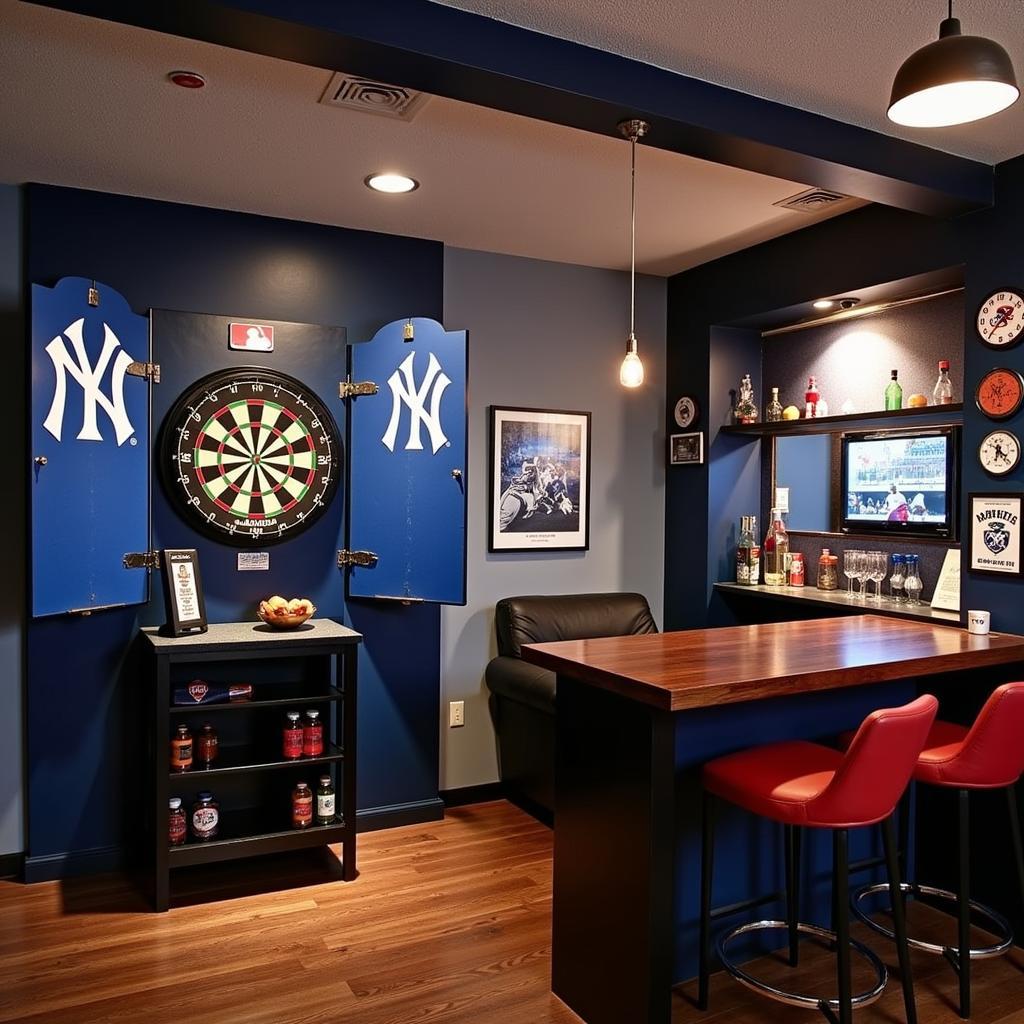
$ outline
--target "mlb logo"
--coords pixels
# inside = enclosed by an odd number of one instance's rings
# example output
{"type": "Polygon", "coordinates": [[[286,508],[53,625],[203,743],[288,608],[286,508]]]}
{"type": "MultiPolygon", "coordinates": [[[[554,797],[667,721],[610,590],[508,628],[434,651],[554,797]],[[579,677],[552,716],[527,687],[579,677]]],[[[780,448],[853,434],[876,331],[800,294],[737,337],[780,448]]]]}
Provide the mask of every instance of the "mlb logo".
{"type": "Polygon", "coordinates": [[[233,350],[256,352],[271,352],[274,348],[274,326],[240,323],[229,323],[229,348],[233,350]]]}

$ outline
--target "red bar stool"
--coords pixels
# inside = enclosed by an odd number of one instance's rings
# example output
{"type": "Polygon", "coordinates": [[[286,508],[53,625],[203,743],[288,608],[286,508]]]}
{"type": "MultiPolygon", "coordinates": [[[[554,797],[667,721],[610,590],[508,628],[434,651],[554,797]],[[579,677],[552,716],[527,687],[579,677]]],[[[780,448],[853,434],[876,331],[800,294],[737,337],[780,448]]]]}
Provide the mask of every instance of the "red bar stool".
{"type": "MultiPolygon", "coordinates": [[[[724,968],[742,984],[777,1001],[794,1006],[819,1009],[829,1021],[850,1024],[853,1008],[870,1004],[882,995],[887,981],[887,969],[869,948],[849,938],[848,829],[882,823],[888,876],[893,885],[900,886],[893,812],[913,772],[935,718],[938,705],[934,697],[926,695],[903,707],[875,711],[865,719],[845,753],[806,741],[789,741],[746,750],[710,761],[703,768],[704,799],[698,1007],[707,1010],[710,966],[710,938],[714,831],[716,801],[721,799],[786,826],[787,921],[756,921],[736,927],[718,940],[718,954],[724,968]],[[757,980],[729,959],[728,946],[735,938],[758,930],[788,930],[791,965],[797,963],[799,934],[807,934],[834,940],[837,953],[838,998],[831,999],[783,990],[757,980]],[[799,832],[803,828],[829,829],[833,836],[833,913],[835,932],[798,922],[799,832]],[[850,947],[871,963],[879,979],[872,990],[851,994],[850,947]]],[[[896,899],[893,911],[907,1022],[917,1024],[902,902],[896,899]]]]}
{"type": "MultiPolygon", "coordinates": [[[[1022,901],[1024,897],[1024,861],[1015,786],[1024,770],[1024,681],[999,686],[990,696],[970,729],[947,721],[935,721],[913,773],[913,781],[956,790],[958,795],[959,869],[956,893],[916,883],[903,883],[900,892],[941,898],[956,904],[958,923],[957,944],[954,948],[909,937],[908,943],[916,949],[943,955],[958,973],[960,1014],[965,1019],[970,1017],[970,961],[1003,955],[1013,945],[1013,932],[1005,917],[969,898],[969,800],[972,789],[1006,789],[1014,859],[1022,901]],[[987,946],[971,948],[969,934],[971,910],[987,920],[998,940],[987,946]]],[[[861,905],[864,898],[890,888],[884,883],[859,888],[852,901],[855,915],[876,931],[892,939],[894,932],[868,916],[861,905]]]]}

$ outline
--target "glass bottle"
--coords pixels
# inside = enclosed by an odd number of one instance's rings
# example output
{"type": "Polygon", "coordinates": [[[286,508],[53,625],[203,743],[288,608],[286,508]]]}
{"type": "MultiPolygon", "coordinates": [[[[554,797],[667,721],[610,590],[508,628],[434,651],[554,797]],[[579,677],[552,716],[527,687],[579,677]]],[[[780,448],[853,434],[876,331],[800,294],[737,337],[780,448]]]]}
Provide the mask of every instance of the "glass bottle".
{"type": "Polygon", "coordinates": [[[834,591],[838,589],[838,558],[831,554],[829,548],[823,548],[818,564],[817,588],[824,591],[834,591]]]}
{"type": "Polygon", "coordinates": [[[884,397],[884,407],[885,411],[890,411],[901,410],[903,403],[903,392],[902,388],[898,382],[898,371],[894,368],[891,372],[891,379],[885,390],[884,397]]]}
{"type": "Polygon", "coordinates": [[[197,739],[196,748],[199,760],[208,767],[215,761],[218,753],[218,736],[216,731],[210,723],[205,723],[197,739]]]}
{"type": "Polygon", "coordinates": [[[300,721],[300,715],[298,711],[287,712],[283,733],[283,741],[282,752],[284,760],[297,760],[301,758],[303,750],[304,729],[300,721]]]}
{"type": "Polygon", "coordinates": [[[759,583],[760,575],[760,558],[761,550],[756,541],[756,516],[748,515],[741,517],[741,530],[736,553],[736,580],[737,584],[754,586],[759,583]]]}
{"type": "Polygon", "coordinates": [[[796,587],[803,587],[805,583],[806,570],[803,555],[799,552],[792,552],[789,573],[789,585],[796,587]]]}
{"type": "Polygon", "coordinates": [[[740,424],[751,424],[756,423],[758,416],[758,410],[754,399],[752,383],[750,374],[745,374],[741,382],[735,412],[736,418],[740,424]]]}
{"type": "Polygon", "coordinates": [[[306,712],[306,718],[303,724],[303,731],[302,754],[306,757],[318,757],[324,754],[323,724],[319,717],[319,710],[311,709],[306,712]]]}
{"type": "Polygon", "coordinates": [[[192,808],[191,829],[194,838],[201,841],[208,841],[217,837],[219,830],[219,804],[215,801],[211,792],[203,791],[197,794],[197,799],[192,808]]]}
{"type": "Polygon", "coordinates": [[[328,825],[334,822],[336,811],[336,803],[335,792],[330,775],[322,775],[319,780],[319,786],[317,790],[316,809],[316,824],[321,825],[328,825]]]}
{"type": "Polygon", "coordinates": [[[170,770],[183,772],[188,770],[191,766],[193,761],[193,741],[187,725],[179,725],[176,734],[170,741],[170,770]]]}
{"type": "Polygon", "coordinates": [[[773,386],[772,391],[772,397],[766,409],[765,418],[767,422],[778,422],[782,420],[783,407],[779,398],[779,388],[773,386]]]}
{"type": "Polygon", "coordinates": [[[303,829],[308,827],[312,824],[313,816],[313,795],[305,781],[299,781],[292,793],[292,828],[303,829]]]}
{"type": "Polygon", "coordinates": [[[817,406],[820,399],[820,393],[814,376],[810,376],[805,396],[805,418],[813,418],[817,416],[817,406]]]}
{"type": "Polygon", "coordinates": [[[939,372],[939,376],[936,384],[933,390],[933,405],[939,405],[953,404],[953,389],[949,374],[950,365],[948,360],[940,360],[938,364],[939,372]]]}
{"type": "Polygon", "coordinates": [[[915,605],[919,603],[919,598],[923,585],[919,573],[919,555],[906,555],[906,570],[903,584],[907,603],[915,605]]]}
{"type": "Polygon", "coordinates": [[[772,523],[768,531],[762,548],[764,565],[764,583],[769,586],[785,586],[787,581],[787,573],[789,561],[789,540],[781,515],[781,511],[777,508],[771,510],[772,523]]]}
{"type": "Polygon", "coordinates": [[[905,600],[904,583],[906,567],[905,555],[895,553],[892,557],[893,567],[889,580],[890,586],[890,595],[893,601],[901,603],[905,600]]]}
{"type": "Polygon", "coordinates": [[[169,802],[168,839],[170,845],[183,845],[187,835],[187,822],[185,813],[182,807],[182,801],[180,797],[170,797],[169,802]]]}

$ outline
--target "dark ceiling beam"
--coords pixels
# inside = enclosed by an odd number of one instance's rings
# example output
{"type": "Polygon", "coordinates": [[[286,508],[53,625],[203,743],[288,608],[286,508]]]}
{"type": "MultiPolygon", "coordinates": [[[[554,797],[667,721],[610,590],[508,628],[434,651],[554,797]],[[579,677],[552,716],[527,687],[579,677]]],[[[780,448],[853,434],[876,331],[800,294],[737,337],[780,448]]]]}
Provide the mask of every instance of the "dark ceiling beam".
{"type": "Polygon", "coordinates": [[[615,137],[618,120],[643,116],[653,127],[644,144],[735,167],[821,187],[919,213],[946,218],[992,205],[994,173],[990,166],[692,78],[623,57],[422,0],[245,0],[144,3],[132,0],[34,0],[46,6],[332,70],[340,70],[487,107],[615,137]]]}

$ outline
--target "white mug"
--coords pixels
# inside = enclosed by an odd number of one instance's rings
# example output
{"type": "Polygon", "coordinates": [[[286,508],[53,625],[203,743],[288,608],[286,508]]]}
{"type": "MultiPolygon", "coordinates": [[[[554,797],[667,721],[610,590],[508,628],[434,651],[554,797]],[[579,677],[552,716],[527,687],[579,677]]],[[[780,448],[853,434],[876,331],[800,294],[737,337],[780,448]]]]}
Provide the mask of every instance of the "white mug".
{"type": "Polygon", "coordinates": [[[968,627],[969,633],[979,635],[987,635],[990,630],[990,612],[983,610],[968,610],[968,627]]]}

